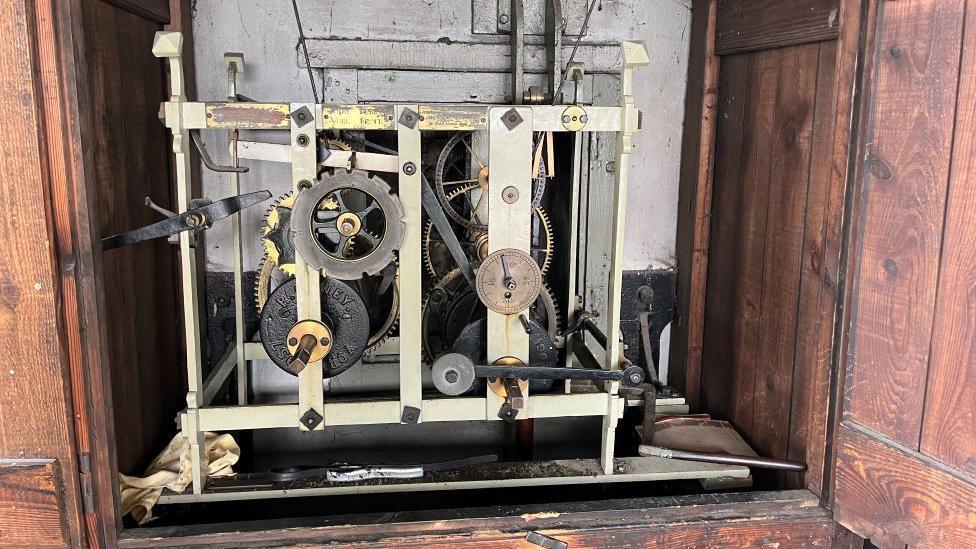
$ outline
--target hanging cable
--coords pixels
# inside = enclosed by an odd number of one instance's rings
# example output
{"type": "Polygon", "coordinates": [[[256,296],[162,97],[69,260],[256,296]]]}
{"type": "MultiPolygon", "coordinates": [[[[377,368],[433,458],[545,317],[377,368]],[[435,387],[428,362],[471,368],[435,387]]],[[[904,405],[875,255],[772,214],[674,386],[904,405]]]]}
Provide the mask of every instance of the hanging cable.
{"type": "Polygon", "coordinates": [[[311,86],[314,100],[316,103],[320,103],[316,87],[307,49],[306,40],[301,22],[297,0],[292,0],[292,3],[296,20],[296,24],[298,28],[299,39],[299,43],[302,49],[311,86]]]}

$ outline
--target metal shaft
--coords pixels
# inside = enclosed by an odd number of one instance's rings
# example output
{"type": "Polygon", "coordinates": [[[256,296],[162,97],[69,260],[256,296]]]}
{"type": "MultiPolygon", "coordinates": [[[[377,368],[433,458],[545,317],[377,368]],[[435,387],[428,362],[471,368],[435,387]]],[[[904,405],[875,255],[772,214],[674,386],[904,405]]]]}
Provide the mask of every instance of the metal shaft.
{"type": "Polygon", "coordinates": [[[749,467],[789,471],[802,472],[808,468],[805,463],[791,460],[784,460],[754,456],[747,456],[716,453],[697,452],[678,450],[648,445],[640,445],[638,451],[640,455],[703,462],[745,466],[749,467]]]}

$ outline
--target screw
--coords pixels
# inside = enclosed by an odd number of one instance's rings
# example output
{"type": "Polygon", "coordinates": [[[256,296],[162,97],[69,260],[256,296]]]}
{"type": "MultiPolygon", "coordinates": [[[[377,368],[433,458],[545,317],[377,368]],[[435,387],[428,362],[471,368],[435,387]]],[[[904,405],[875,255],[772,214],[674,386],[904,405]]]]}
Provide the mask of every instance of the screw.
{"type": "Polygon", "coordinates": [[[571,117],[568,115],[563,115],[562,119],[563,123],[568,123],[571,121],[571,117]]]}
{"type": "Polygon", "coordinates": [[[309,143],[309,139],[307,135],[303,134],[302,134],[297,137],[297,144],[301,147],[306,147],[309,143]]]}
{"type": "Polygon", "coordinates": [[[889,51],[890,55],[894,58],[900,58],[902,54],[902,47],[896,44],[891,47],[889,51]]]}
{"type": "Polygon", "coordinates": [[[326,347],[329,346],[330,342],[329,338],[323,337],[320,340],[320,344],[322,347],[326,347]]]}
{"type": "Polygon", "coordinates": [[[615,173],[615,161],[611,161],[607,163],[606,168],[606,172],[611,174],[615,173]]]}
{"type": "Polygon", "coordinates": [[[513,123],[517,122],[519,117],[517,113],[512,113],[508,118],[509,122],[513,123]]]}
{"type": "Polygon", "coordinates": [[[501,14],[498,19],[501,24],[506,24],[509,22],[509,18],[507,14],[501,14]]]}
{"type": "Polygon", "coordinates": [[[509,186],[504,189],[502,194],[503,200],[506,204],[511,204],[515,203],[518,199],[519,195],[518,191],[515,187],[509,186]]]}
{"type": "Polygon", "coordinates": [[[452,384],[457,382],[458,380],[458,373],[454,371],[450,371],[445,374],[445,378],[447,382],[452,384]]]}
{"type": "Polygon", "coordinates": [[[630,377],[631,382],[635,384],[639,383],[641,381],[641,377],[639,374],[633,373],[630,377]]]}
{"type": "Polygon", "coordinates": [[[579,118],[580,122],[584,123],[584,124],[588,122],[588,116],[586,115],[581,115],[579,118]]]}
{"type": "Polygon", "coordinates": [[[412,162],[407,162],[402,166],[403,173],[409,176],[416,174],[416,165],[412,162]]]}
{"type": "Polygon", "coordinates": [[[290,338],[288,341],[289,346],[294,346],[298,344],[298,343],[297,339],[293,337],[294,338],[290,338]]]}
{"type": "Polygon", "coordinates": [[[303,111],[297,113],[297,119],[301,121],[304,121],[307,117],[306,113],[303,111]]]}

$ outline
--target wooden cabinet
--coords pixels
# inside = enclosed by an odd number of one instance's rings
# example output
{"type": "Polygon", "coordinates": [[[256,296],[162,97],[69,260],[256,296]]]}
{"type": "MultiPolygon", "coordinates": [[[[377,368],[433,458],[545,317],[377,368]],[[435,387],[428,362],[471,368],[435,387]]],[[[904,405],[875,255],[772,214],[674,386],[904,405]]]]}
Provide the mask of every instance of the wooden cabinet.
{"type": "Polygon", "coordinates": [[[164,202],[172,191],[166,132],[157,119],[166,69],[150,52],[152,34],[165,27],[189,33],[189,1],[0,1],[0,142],[0,212],[0,346],[6,357],[0,385],[0,546],[252,546],[310,544],[404,546],[515,545],[531,530],[580,546],[858,545],[863,537],[880,546],[976,546],[976,401],[971,392],[976,375],[973,293],[976,254],[973,250],[976,179],[976,0],[790,0],[695,0],[692,4],[692,40],[682,159],[678,236],[679,316],[672,345],[672,376],[696,408],[733,422],[760,454],[807,461],[806,475],[758,475],[759,492],[608,499],[589,492],[520,503],[473,503],[470,508],[440,510],[433,500],[390,511],[276,513],[271,507],[210,508],[191,525],[126,529],[118,512],[117,473],[143,464],[164,444],[185,392],[178,325],[178,266],[164,241],[109,257],[97,245],[103,235],[152,220],[152,213],[135,207],[146,194],[164,202]]]}

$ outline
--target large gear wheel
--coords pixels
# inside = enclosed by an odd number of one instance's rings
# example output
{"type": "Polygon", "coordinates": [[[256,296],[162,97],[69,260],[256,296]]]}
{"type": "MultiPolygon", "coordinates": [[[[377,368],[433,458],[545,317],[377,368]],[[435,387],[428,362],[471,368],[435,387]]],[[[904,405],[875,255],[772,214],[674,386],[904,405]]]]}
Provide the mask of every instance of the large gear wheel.
{"type": "MultiPolygon", "coordinates": [[[[470,142],[473,132],[460,132],[453,135],[447,142],[439,154],[435,169],[435,182],[434,187],[439,200],[449,218],[467,229],[474,231],[487,231],[488,225],[479,218],[478,213],[485,198],[490,179],[490,166],[476,154],[470,142]],[[451,195],[456,195],[459,191],[464,200],[460,201],[452,200],[451,195]],[[470,193],[478,191],[476,198],[470,193]]],[[[546,182],[546,168],[540,163],[540,172],[533,180],[534,189],[532,207],[537,207],[543,198],[546,182]]]]}
{"type": "Polygon", "coordinates": [[[404,228],[402,205],[384,181],[360,171],[340,172],[324,175],[321,182],[301,192],[295,200],[291,222],[291,230],[296,249],[310,267],[324,269],[329,276],[345,280],[353,280],[376,274],[392,262],[402,243],[404,228]]]}
{"type": "MultiPolygon", "coordinates": [[[[269,210],[261,227],[265,251],[258,268],[254,291],[256,305],[259,312],[263,309],[271,293],[282,284],[294,277],[294,248],[291,242],[290,233],[291,210],[293,203],[293,193],[287,193],[280,197],[269,210]],[[291,256],[281,253],[283,250],[292,250],[291,256]],[[283,258],[290,262],[281,264],[283,258]]],[[[364,278],[353,283],[352,287],[363,300],[369,313],[370,323],[370,335],[366,353],[370,353],[395,332],[399,317],[399,271],[395,269],[389,273],[385,271],[378,276],[364,278]],[[386,285],[383,280],[388,274],[393,277],[392,283],[386,285]],[[383,288],[383,293],[374,292],[378,288],[383,288]]],[[[352,238],[349,243],[354,244],[352,238]]]]}
{"type": "MultiPolygon", "coordinates": [[[[448,274],[456,265],[437,229],[429,219],[424,228],[422,243],[425,269],[432,278],[439,280],[448,274]]],[[[530,253],[536,260],[543,275],[548,272],[555,252],[555,236],[549,216],[541,206],[536,206],[533,210],[532,244],[530,253]]],[[[484,232],[475,230],[470,238],[461,240],[461,244],[465,247],[470,260],[484,260],[487,255],[487,239],[484,232]]],[[[478,184],[472,184],[457,188],[448,195],[448,201],[453,201],[478,184]]]]}

